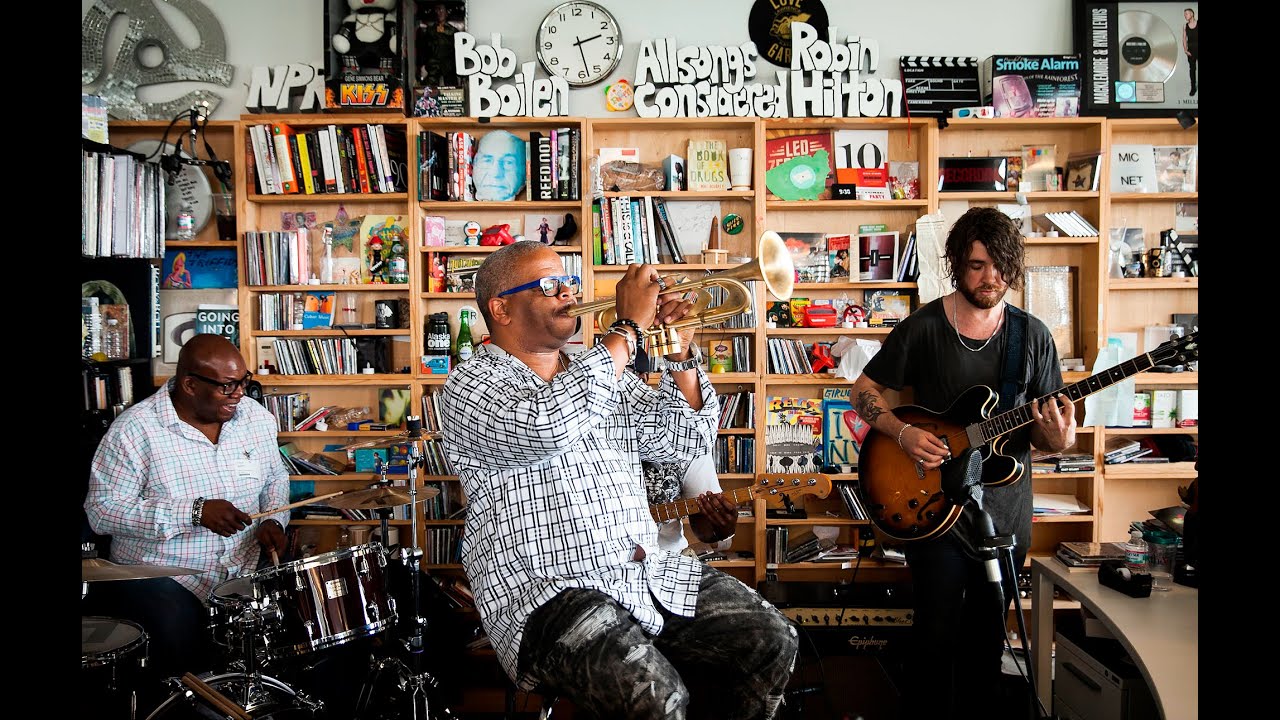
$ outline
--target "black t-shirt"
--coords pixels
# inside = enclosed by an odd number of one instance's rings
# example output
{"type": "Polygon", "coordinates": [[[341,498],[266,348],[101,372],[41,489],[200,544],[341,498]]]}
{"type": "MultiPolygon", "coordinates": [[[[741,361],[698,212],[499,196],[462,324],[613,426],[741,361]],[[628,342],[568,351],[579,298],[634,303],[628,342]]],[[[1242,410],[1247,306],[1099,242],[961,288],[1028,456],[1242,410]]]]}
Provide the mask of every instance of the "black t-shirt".
{"type": "MultiPolygon", "coordinates": [[[[1007,345],[1010,314],[1008,310],[996,336],[980,351],[972,352],[962,347],[944,307],[943,299],[939,298],[910,314],[887,336],[881,348],[863,370],[871,380],[895,390],[910,386],[913,390],[912,404],[939,413],[945,412],[964,391],[975,385],[985,385],[997,393],[1007,345]]],[[[998,534],[1015,533],[1018,552],[1025,554],[1030,544],[1032,505],[1032,491],[1030,478],[1030,428],[1025,426],[1012,433],[1003,448],[1005,454],[1012,454],[1023,464],[1023,475],[1015,482],[998,488],[984,487],[983,508],[991,515],[998,534]]],[[[1010,409],[1058,390],[1063,387],[1056,348],[1052,335],[1043,322],[1028,315],[1023,383],[1010,409]]],[[[976,538],[973,529],[973,512],[967,508],[950,532],[972,542],[976,538]]],[[[968,348],[980,348],[985,340],[965,338],[968,348]]],[[[969,422],[982,419],[974,415],[969,422]]]]}

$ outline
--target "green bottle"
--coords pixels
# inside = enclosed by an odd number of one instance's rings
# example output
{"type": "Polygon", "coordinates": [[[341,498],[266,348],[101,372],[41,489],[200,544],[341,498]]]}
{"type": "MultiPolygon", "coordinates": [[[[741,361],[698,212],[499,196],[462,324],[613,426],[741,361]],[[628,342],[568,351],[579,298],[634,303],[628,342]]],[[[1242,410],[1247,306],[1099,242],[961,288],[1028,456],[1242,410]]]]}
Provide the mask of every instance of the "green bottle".
{"type": "Polygon", "coordinates": [[[460,325],[457,341],[457,356],[459,363],[464,362],[472,357],[474,349],[469,321],[469,314],[466,310],[459,313],[460,325]]]}

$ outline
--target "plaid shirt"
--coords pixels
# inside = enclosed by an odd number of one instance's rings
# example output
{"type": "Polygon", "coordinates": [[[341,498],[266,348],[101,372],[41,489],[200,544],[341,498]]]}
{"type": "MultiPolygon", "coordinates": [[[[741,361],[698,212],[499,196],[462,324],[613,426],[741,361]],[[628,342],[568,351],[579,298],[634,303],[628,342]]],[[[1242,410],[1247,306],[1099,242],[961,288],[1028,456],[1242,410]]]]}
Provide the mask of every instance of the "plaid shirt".
{"type": "Polygon", "coordinates": [[[650,515],[640,468],[641,459],[688,460],[711,451],[719,411],[714,389],[699,369],[703,408],[693,412],[668,373],[656,392],[628,371],[618,380],[613,359],[602,343],[583,352],[549,384],[502,348],[487,343],[448,376],[443,397],[444,443],[469,502],[461,557],[474,591],[484,627],[506,672],[524,689],[531,684],[518,676],[517,664],[523,629],[530,613],[566,588],[591,588],[606,594],[628,610],[649,633],[658,635],[664,624],[654,600],[676,615],[693,616],[703,567],[699,560],[658,548],[657,526],[650,515]],[[647,552],[644,562],[629,561],[637,545],[647,552]]]}
{"type": "MultiPolygon", "coordinates": [[[[111,561],[124,564],[172,565],[202,570],[200,574],[173,578],[205,602],[217,584],[256,568],[260,546],[256,540],[256,524],[226,539],[191,522],[192,503],[199,497],[227,500],[248,514],[288,504],[289,478],[276,444],[277,424],[271,413],[249,397],[243,397],[230,421],[223,424],[217,444],[178,417],[170,396],[172,379],[162,389],[125,411],[113,422],[94,455],[85,507],[90,525],[97,534],[111,535],[111,561]]],[[[290,515],[288,510],[270,516],[286,526],[290,515]]]]}

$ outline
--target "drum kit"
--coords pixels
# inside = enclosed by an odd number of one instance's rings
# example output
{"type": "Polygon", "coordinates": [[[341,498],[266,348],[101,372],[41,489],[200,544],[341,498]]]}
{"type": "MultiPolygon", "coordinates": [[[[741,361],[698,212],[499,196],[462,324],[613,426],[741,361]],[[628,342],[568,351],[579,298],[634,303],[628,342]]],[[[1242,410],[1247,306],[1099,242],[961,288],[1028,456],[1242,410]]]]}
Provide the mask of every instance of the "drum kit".
{"type": "MultiPolygon", "coordinates": [[[[151,720],[203,717],[270,720],[300,717],[329,719],[324,703],[273,675],[285,673],[334,649],[368,638],[370,651],[366,680],[355,703],[355,720],[387,720],[394,718],[445,720],[456,716],[438,700],[439,683],[423,666],[425,618],[421,614],[419,572],[423,551],[416,546],[418,527],[417,512],[410,512],[412,547],[387,548],[377,541],[277,564],[230,579],[216,586],[208,601],[210,638],[223,659],[223,672],[168,679],[173,693],[144,718],[151,720]],[[392,582],[389,567],[396,572],[407,571],[412,579],[404,589],[392,582]]],[[[148,636],[141,626],[129,621],[104,617],[82,617],[82,668],[87,682],[119,704],[127,704],[129,720],[138,718],[136,695],[138,671],[146,666],[148,636]]],[[[380,467],[381,481],[371,488],[321,496],[285,507],[322,501],[335,508],[377,510],[381,521],[381,538],[388,538],[388,519],[394,506],[414,505],[439,493],[433,488],[416,488],[416,469],[421,463],[421,418],[409,417],[409,432],[401,434],[409,448],[409,480],[406,489],[387,484],[385,464],[380,467]]],[[[93,557],[82,558],[83,592],[91,582],[183,576],[201,571],[177,566],[121,565],[93,557]]],[[[257,516],[281,512],[281,507],[257,516]]]]}

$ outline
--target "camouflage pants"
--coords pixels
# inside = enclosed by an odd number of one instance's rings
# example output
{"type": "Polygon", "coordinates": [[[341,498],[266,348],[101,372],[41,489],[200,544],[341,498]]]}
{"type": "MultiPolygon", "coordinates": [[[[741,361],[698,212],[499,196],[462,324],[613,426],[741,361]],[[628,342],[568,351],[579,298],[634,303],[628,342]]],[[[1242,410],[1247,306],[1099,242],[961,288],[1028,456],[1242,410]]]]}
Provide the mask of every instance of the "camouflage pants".
{"type": "Polygon", "coordinates": [[[793,668],[799,637],[790,621],[755,592],[735,578],[708,566],[703,574],[694,618],[676,616],[663,609],[664,629],[656,638],[647,634],[631,615],[613,600],[596,590],[566,589],[533,613],[526,626],[518,662],[522,673],[528,669],[542,694],[564,696],[574,703],[575,714],[603,720],[714,718],[726,720],[766,720],[774,716],[793,668]]]}

